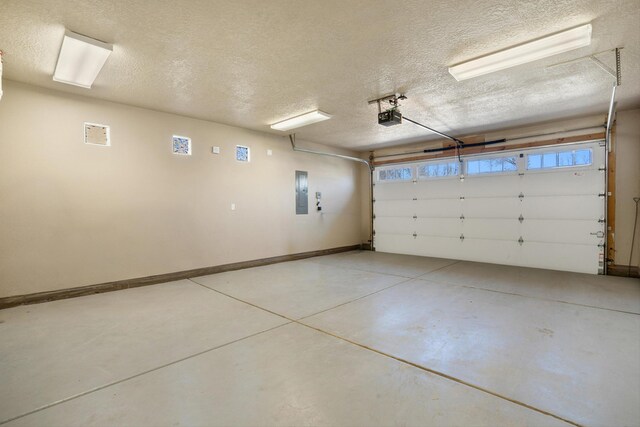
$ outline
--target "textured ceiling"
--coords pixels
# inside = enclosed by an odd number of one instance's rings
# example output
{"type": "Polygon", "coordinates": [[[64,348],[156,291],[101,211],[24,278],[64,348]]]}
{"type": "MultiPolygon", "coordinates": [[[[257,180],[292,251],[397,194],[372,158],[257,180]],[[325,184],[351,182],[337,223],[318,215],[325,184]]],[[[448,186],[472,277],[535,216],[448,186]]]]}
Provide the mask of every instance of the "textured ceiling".
{"type": "MultiPolygon", "coordinates": [[[[5,50],[5,78],[93,97],[274,133],[267,125],[316,108],[334,115],[333,119],[296,130],[299,138],[357,150],[428,139],[432,136],[410,123],[384,129],[376,123],[377,106],[366,104],[369,99],[395,92],[406,92],[408,97],[401,110],[406,116],[445,132],[461,135],[567,117],[606,112],[612,83],[611,77],[589,60],[548,68],[553,64],[622,46],[623,83],[618,92],[619,109],[640,107],[640,0],[535,0],[382,1],[372,0],[223,0],[127,0],[0,0],[0,49],[5,50]],[[447,72],[447,66],[587,22],[593,22],[592,46],[460,83],[447,72]],[[90,91],[51,81],[65,28],[114,44],[114,51],[90,91]]],[[[613,54],[604,52],[597,56],[613,67],[613,54]]]]}

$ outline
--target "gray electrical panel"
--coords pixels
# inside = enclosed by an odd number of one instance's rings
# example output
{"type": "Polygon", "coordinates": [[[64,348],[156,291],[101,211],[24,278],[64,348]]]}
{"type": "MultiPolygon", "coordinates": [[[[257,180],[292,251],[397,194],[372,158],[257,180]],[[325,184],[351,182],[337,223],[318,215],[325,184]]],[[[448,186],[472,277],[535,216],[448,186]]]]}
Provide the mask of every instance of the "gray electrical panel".
{"type": "Polygon", "coordinates": [[[296,196],[296,214],[308,214],[308,177],[306,171],[295,171],[295,180],[296,188],[295,186],[296,196]]]}

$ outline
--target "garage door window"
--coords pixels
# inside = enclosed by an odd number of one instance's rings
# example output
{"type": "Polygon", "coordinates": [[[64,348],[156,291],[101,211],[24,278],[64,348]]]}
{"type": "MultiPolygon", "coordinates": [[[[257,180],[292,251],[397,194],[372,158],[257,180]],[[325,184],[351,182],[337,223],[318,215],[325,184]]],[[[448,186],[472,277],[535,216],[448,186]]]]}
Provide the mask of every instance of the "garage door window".
{"type": "Polygon", "coordinates": [[[460,163],[456,161],[451,162],[430,163],[418,165],[417,169],[418,177],[422,179],[436,178],[441,177],[458,176],[460,168],[460,163]]]}
{"type": "Polygon", "coordinates": [[[475,160],[467,160],[467,174],[470,175],[484,174],[508,172],[517,171],[517,164],[515,156],[510,156],[506,157],[486,158],[475,160]]]}
{"type": "Polygon", "coordinates": [[[592,164],[592,149],[582,149],[580,150],[568,150],[539,153],[529,154],[527,156],[527,169],[530,170],[556,168],[578,166],[586,166],[592,164]]]}
{"type": "Polygon", "coordinates": [[[413,171],[411,167],[397,167],[399,168],[394,168],[380,169],[378,172],[378,181],[384,182],[395,181],[409,181],[413,179],[413,171]]]}

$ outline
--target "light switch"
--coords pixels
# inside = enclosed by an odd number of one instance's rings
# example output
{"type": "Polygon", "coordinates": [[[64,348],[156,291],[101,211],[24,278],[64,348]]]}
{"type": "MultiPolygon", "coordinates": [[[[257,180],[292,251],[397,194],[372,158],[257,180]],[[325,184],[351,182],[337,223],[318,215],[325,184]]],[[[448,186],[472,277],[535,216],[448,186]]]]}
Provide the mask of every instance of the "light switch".
{"type": "Polygon", "coordinates": [[[220,154],[220,147],[214,146],[212,148],[212,153],[215,154],[220,154]]]}

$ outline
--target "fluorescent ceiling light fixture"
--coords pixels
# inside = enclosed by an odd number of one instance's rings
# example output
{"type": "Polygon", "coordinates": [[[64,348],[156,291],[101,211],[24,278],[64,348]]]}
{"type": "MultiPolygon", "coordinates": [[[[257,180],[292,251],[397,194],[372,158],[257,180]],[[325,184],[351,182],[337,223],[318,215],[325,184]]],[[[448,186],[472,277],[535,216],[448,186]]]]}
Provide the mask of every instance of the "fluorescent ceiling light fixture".
{"type": "Polygon", "coordinates": [[[112,45],[66,30],[63,40],[53,78],[54,81],[65,83],[90,89],[93,83],[113,49],[112,45]]]}
{"type": "Polygon", "coordinates": [[[592,29],[591,23],[532,41],[472,60],[450,67],[449,72],[458,81],[464,80],[534,61],[565,52],[590,45],[592,29]]]}
{"type": "Polygon", "coordinates": [[[330,119],[331,115],[318,110],[316,110],[291,118],[287,119],[277,123],[271,125],[271,128],[276,130],[285,131],[305,126],[311,124],[330,119]]]}

